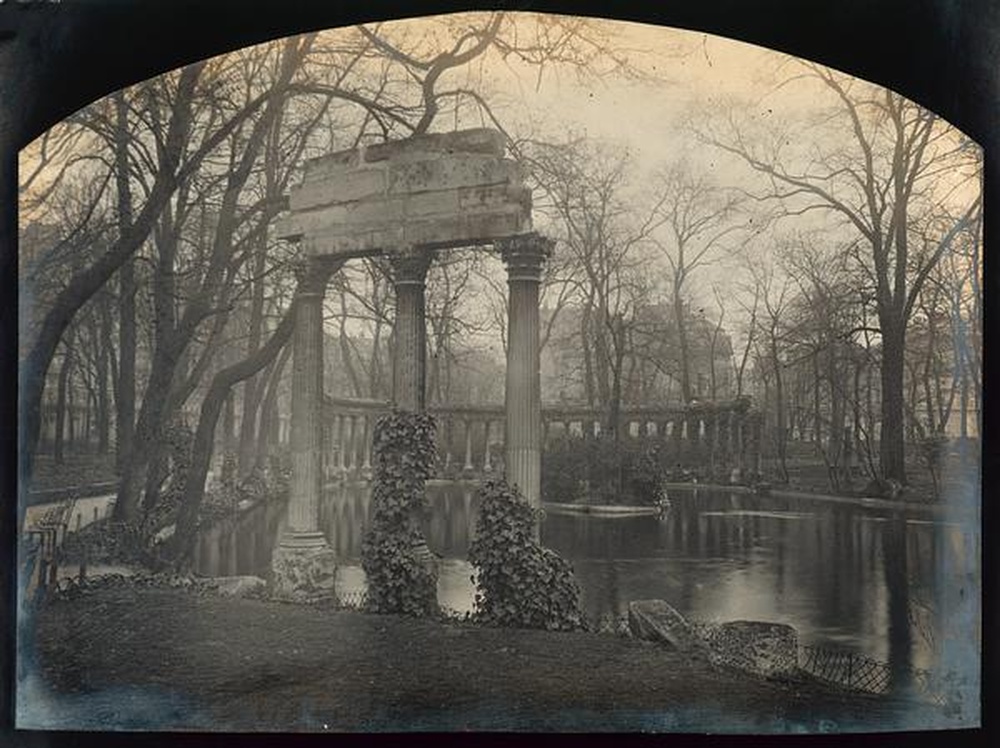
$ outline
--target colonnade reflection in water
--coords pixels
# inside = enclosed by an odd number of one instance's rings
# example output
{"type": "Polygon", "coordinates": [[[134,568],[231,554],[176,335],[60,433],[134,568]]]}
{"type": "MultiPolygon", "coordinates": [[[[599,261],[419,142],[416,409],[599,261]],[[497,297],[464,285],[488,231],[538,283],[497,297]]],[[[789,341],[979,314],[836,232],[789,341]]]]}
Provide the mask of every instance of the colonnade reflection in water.
{"type": "MultiPolygon", "coordinates": [[[[597,517],[547,512],[541,540],[573,563],[587,613],[593,618],[624,613],[630,600],[664,598],[690,619],[709,621],[751,619],[784,622],[797,627],[801,643],[845,649],[886,662],[901,672],[906,668],[935,669],[942,648],[969,646],[978,612],[978,529],[915,514],[901,515],[849,505],[699,490],[671,493],[672,507],[664,517],[597,517]]],[[[466,557],[479,513],[475,483],[430,484],[425,528],[430,548],[444,558],[439,581],[439,602],[455,611],[471,610],[474,590],[466,557]]],[[[203,533],[197,547],[196,570],[204,575],[267,574],[273,549],[285,522],[282,504],[258,506],[203,533]]],[[[362,591],[365,579],[359,567],[362,538],[371,510],[370,485],[358,483],[328,489],[321,507],[321,527],[343,562],[337,578],[340,592],[362,591]]]]}

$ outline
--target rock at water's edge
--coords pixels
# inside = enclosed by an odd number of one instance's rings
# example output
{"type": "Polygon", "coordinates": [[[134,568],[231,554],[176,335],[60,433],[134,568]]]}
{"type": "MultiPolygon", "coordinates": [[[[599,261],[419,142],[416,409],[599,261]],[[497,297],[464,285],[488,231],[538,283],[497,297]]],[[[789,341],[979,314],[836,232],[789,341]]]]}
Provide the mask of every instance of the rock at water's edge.
{"type": "Polygon", "coordinates": [[[688,651],[701,648],[701,643],[691,626],[679,612],[662,599],[633,601],[629,603],[628,612],[629,627],[632,634],[637,638],[665,643],[680,651],[688,651]]]}
{"type": "Polygon", "coordinates": [[[731,621],[712,628],[706,631],[706,640],[710,648],[712,662],[768,677],[794,674],[798,667],[798,645],[796,629],[790,625],[760,621],[731,621]]]}

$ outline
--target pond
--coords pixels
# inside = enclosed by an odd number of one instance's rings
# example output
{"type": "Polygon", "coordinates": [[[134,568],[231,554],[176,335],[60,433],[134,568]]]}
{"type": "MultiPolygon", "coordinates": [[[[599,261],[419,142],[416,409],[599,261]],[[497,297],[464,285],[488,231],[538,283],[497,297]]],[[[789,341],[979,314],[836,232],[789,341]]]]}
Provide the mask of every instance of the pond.
{"type": "MultiPolygon", "coordinates": [[[[671,491],[671,508],[664,516],[602,517],[547,511],[542,527],[542,542],[572,562],[590,619],[624,614],[630,600],[664,598],[689,619],[703,621],[750,619],[789,623],[797,628],[802,645],[836,648],[912,669],[940,670],[943,658],[954,661],[959,654],[977,657],[979,594],[979,533],[976,524],[949,521],[933,511],[915,510],[903,512],[801,498],[779,498],[712,490],[671,491]]],[[[443,559],[437,596],[443,607],[460,612],[471,610],[474,587],[466,557],[478,514],[476,487],[471,483],[429,484],[430,510],[426,525],[428,543],[443,559]]],[[[196,570],[205,575],[266,574],[274,544],[284,526],[283,505],[253,507],[235,521],[218,525],[201,536],[196,556],[196,570]]],[[[365,589],[359,560],[362,536],[371,506],[369,485],[349,484],[328,490],[321,508],[321,525],[344,563],[338,572],[338,594],[347,599],[365,589]]]]}

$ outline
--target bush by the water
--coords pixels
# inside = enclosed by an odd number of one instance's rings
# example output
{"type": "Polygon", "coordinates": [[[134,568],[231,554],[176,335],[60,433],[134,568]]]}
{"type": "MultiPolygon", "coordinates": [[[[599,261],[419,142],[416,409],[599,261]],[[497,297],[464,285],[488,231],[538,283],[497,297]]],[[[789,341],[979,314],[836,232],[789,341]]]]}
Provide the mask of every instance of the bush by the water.
{"type": "Polygon", "coordinates": [[[367,605],[375,612],[429,615],[437,612],[436,579],[433,570],[419,558],[416,552],[423,540],[416,518],[425,508],[425,480],[432,475],[436,458],[434,418],[426,414],[396,411],[376,421],[374,436],[373,516],[362,543],[362,565],[368,580],[367,605]]]}
{"type": "Polygon", "coordinates": [[[662,500],[664,495],[663,484],[671,477],[663,456],[657,447],[637,442],[622,441],[615,443],[610,437],[588,438],[564,435],[547,446],[542,459],[542,493],[549,501],[652,506],[662,500]]]}
{"type": "Polygon", "coordinates": [[[584,619],[580,604],[580,594],[570,564],[554,552],[541,546],[534,538],[534,529],[538,520],[538,513],[520,494],[502,480],[486,482],[480,492],[480,508],[475,538],[469,548],[468,559],[477,568],[476,619],[491,625],[559,630],[572,630],[582,628],[584,619]]]}

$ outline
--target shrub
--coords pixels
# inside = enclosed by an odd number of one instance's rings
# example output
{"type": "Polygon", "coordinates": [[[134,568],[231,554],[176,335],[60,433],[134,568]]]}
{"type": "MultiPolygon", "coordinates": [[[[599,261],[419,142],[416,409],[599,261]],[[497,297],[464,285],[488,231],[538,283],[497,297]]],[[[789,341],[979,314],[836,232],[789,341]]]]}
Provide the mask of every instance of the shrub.
{"type": "Polygon", "coordinates": [[[539,513],[502,479],[486,482],[480,492],[480,509],[475,538],[469,549],[469,560],[477,568],[476,619],[490,625],[558,630],[572,630],[582,628],[584,619],[579,602],[579,591],[570,564],[554,552],[539,545],[533,536],[539,513]]]}
{"type": "Polygon", "coordinates": [[[575,502],[588,501],[605,504],[652,505],[663,497],[663,484],[666,478],[663,458],[656,446],[627,440],[615,443],[608,438],[587,438],[565,436],[550,443],[543,454],[542,467],[542,493],[547,500],[575,502]]]}
{"type": "Polygon", "coordinates": [[[436,458],[434,420],[430,415],[396,411],[377,420],[374,431],[373,515],[362,544],[362,565],[368,580],[367,606],[375,612],[429,615],[437,612],[435,572],[420,559],[415,551],[424,543],[415,517],[425,509],[425,480],[432,474],[436,458]]]}

